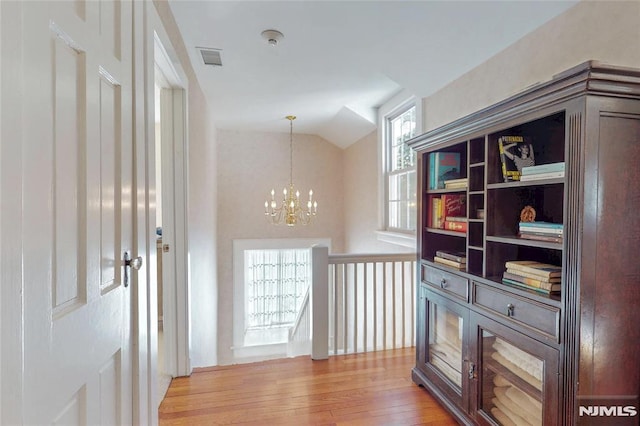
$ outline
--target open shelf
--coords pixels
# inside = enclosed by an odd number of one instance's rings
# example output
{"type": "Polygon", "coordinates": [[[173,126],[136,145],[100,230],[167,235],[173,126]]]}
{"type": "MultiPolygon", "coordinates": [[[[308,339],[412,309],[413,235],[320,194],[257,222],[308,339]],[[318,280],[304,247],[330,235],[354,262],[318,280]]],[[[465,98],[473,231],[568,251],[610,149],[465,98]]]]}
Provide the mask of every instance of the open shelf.
{"type": "Polygon", "coordinates": [[[427,190],[426,193],[429,194],[441,194],[466,193],[467,189],[468,188],[457,188],[455,189],[439,189],[427,190]]]}
{"type": "Polygon", "coordinates": [[[443,235],[447,235],[462,238],[466,238],[466,232],[462,232],[446,230],[442,229],[434,228],[426,228],[426,231],[430,233],[440,234],[443,235]]]}
{"type": "Polygon", "coordinates": [[[485,241],[495,242],[525,246],[532,247],[544,248],[556,250],[563,250],[563,244],[561,243],[547,242],[543,241],[531,240],[520,238],[513,236],[487,236],[485,241]]]}
{"type": "Polygon", "coordinates": [[[521,181],[507,182],[488,184],[486,189],[499,189],[519,187],[540,186],[546,185],[563,184],[564,182],[564,178],[554,178],[550,179],[544,179],[529,181],[521,181]]]}

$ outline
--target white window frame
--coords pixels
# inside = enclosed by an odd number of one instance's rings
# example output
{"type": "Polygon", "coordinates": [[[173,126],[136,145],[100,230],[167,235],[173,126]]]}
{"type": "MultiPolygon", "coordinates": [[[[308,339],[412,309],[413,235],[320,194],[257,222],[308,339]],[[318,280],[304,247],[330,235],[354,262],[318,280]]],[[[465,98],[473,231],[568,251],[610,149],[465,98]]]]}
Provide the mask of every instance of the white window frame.
{"type": "Polygon", "coordinates": [[[379,229],[377,233],[378,240],[398,245],[415,249],[416,247],[416,231],[404,231],[394,228],[389,228],[388,223],[388,214],[389,210],[388,201],[389,197],[388,178],[388,173],[390,157],[388,138],[390,131],[389,126],[390,120],[398,116],[411,107],[415,107],[416,122],[415,135],[419,135],[422,131],[422,103],[414,96],[407,91],[403,90],[392,98],[381,107],[378,112],[378,148],[380,164],[379,171],[379,229]]]}
{"type": "Polygon", "coordinates": [[[245,309],[244,250],[251,250],[284,249],[291,249],[310,248],[314,245],[320,245],[328,247],[331,252],[331,238],[290,238],[288,239],[237,239],[233,240],[233,281],[234,285],[233,300],[233,346],[234,358],[237,360],[262,354],[260,347],[248,347],[244,345],[245,315],[245,309]]]}

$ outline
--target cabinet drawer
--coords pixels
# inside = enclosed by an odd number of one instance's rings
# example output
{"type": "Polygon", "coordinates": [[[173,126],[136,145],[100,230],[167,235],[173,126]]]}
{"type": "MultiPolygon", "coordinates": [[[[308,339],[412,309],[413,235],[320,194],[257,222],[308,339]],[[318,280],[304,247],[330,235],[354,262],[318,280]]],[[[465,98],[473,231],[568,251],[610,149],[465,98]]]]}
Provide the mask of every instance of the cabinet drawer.
{"type": "Polygon", "coordinates": [[[443,270],[426,265],[422,265],[422,281],[430,285],[467,302],[468,300],[468,280],[465,278],[443,270]]]}
{"type": "Polygon", "coordinates": [[[525,327],[539,332],[557,342],[559,341],[560,308],[546,305],[520,297],[510,293],[491,287],[480,284],[474,282],[472,298],[472,304],[487,309],[496,314],[508,320],[525,327]]]}

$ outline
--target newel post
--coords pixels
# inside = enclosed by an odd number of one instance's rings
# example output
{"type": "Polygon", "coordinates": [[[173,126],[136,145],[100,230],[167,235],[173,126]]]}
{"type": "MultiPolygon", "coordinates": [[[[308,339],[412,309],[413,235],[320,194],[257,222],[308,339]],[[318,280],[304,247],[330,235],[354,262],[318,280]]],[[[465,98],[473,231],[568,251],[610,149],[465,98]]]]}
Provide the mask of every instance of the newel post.
{"type": "Polygon", "coordinates": [[[318,360],[328,359],[328,330],[329,326],[328,321],[328,248],[323,246],[312,246],[312,276],[311,299],[311,338],[312,342],[311,359],[318,360]]]}

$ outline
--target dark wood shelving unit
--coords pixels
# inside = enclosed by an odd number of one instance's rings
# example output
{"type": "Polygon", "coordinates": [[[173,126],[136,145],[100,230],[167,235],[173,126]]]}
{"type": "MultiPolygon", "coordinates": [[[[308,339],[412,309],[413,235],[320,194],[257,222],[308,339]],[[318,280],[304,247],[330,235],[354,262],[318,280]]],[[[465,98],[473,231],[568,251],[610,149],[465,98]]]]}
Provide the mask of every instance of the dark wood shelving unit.
{"type": "Polygon", "coordinates": [[[640,200],[636,184],[621,184],[621,173],[626,182],[640,182],[640,70],[608,66],[590,60],[506,100],[417,137],[408,143],[417,153],[419,207],[418,211],[420,288],[418,292],[416,365],[411,374],[415,383],[429,389],[462,424],[500,424],[490,412],[493,405],[482,398],[490,394],[492,384],[484,382],[499,373],[542,404],[544,426],[577,424],[579,406],[582,398],[610,395],[637,397],[640,367],[635,354],[640,353],[640,286],[640,265],[634,257],[640,250],[640,200]],[[453,388],[430,362],[429,347],[433,325],[428,316],[439,309],[455,312],[461,320],[463,386],[453,388]],[[564,178],[504,182],[498,139],[504,136],[524,136],[532,144],[536,165],[564,162],[564,178]],[[535,389],[497,363],[486,359],[480,341],[485,334],[499,337],[544,363],[542,390],[535,389]],[[501,283],[506,261],[529,260],[562,266],[561,293],[551,295],[501,283]],[[428,190],[430,154],[458,152],[461,160],[460,175],[468,179],[467,189],[428,190]],[[457,232],[427,227],[437,204],[430,199],[446,193],[465,194],[467,232],[457,232]],[[520,213],[526,205],[535,208],[536,220],[563,224],[562,243],[518,238],[520,213]],[[432,262],[438,249],[467,253],[467,269],[461,271],[432,262]]]}

